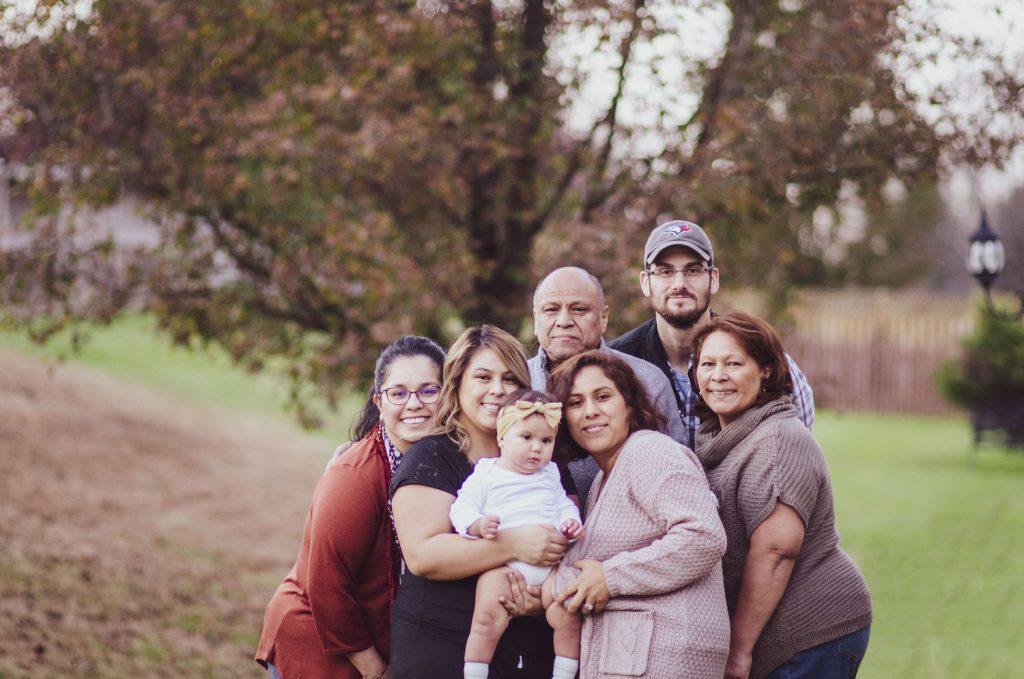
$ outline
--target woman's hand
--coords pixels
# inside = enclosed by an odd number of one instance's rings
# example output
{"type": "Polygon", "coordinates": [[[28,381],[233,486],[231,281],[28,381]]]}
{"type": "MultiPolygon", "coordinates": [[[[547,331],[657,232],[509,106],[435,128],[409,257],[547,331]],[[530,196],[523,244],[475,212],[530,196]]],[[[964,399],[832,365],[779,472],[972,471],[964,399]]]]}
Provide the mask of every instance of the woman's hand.
{"type": "Polygon", "coordinates": [[[556,602],[564,607],[567,612],[586,615],[603,612],[610,596],[605,578],[603,563],[593,560],[580,560],[572,565],[581,571],[579,577],[565,588],[557,597],[556,602]]]}
{"type": "Polygon", "coordinates": [[[528,587],[522,574],[512,569],[508,575],[511,597],[499,596],[499,601],[510,616],[540,616],[544,611],[541,599],[541,587],[528,587]]]}
{"type": "Polygon", "coordinates": [[[325,471],[330,469],[342,454],[356,442],[350,441],[339,445],[335,450],[325,467],[325,471]]]}
{"type": "Polygon", "coordinates": [[[499,535],[499,539],[510,539],[514,541],[513,550],[517,560],[533,565],[545,567],[552,567],[558,564],[565,552],[567,542],[564,536],[552,526],[545,526],[535,525],[502,531],[499,535]]]}
{"type": "Polygon", "coordinates": [[[752,663],[752,654],[748,652],[741,652],[730,649],[725,672],[725,679],[748,679],[752,663]]]}

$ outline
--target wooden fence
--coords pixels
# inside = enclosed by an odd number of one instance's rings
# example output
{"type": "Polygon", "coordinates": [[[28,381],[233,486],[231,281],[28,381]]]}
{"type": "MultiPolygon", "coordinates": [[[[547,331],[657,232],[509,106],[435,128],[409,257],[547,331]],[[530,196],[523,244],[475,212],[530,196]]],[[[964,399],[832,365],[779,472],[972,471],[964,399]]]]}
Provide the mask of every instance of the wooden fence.
{"type": "Polygon", "coordinates": [[[793,321],[783,332],[786,348],[808,377],[814,391],[817,405],[824,408],[929,414],[945,414],[957,412],[939,395],[934,375],[943,361],[959,355],[963,339],[974,327],[978,298],[967,295],[946,295],[916,291],[805,292],[792,312],[793,321]]]}

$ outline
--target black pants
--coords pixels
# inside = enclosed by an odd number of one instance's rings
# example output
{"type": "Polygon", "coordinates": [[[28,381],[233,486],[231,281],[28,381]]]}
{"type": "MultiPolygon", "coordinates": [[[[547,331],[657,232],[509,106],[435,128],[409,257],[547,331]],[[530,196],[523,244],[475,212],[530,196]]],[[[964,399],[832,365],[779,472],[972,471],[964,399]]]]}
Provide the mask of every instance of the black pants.
{"type": "MultiPolygon", "coordinates": [[[[393,619],[391,659],[391,674],[394,679],[460,679],[463,675],[466,636],[462,635],[443,635],[434,630],[424,630],[416,624],[393,619]]],[[[542,648],[527,648],[504,639],[490,665],[489,679],[551,679],[554,657],[549,643],[542,648]]]]}

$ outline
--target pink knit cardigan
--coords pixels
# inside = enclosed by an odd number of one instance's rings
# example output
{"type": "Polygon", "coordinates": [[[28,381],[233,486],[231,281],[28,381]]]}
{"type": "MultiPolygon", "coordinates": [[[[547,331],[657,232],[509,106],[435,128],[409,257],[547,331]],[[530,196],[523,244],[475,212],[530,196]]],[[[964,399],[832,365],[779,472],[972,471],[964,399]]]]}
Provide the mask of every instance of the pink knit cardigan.
{"type": "Polygon", "coordinates": [[[599,472],[587,501],[585,537],[570,548],[559,567],[555,583],[555,594],[576,578],[579,571],[571,566],[575,561],[588,559],[602,561],[611,598],[603,614],[586,617],[582,635],[580,676],[584,679],[609,677],[694,678],[722,679],[728,654],[730,630],[723,585],[721,559],[726,547],[726,537],[717,512],[717,505],[698,460],[690,450],[665,435],[651,431],[637,431],[627,439],[606,482],[599,472]]]}

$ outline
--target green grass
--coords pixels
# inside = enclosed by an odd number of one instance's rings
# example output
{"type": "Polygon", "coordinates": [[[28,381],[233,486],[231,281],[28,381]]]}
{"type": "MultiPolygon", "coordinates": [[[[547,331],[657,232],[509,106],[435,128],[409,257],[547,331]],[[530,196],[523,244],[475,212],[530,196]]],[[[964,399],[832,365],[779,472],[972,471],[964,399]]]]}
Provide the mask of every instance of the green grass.
{"type": "MultiPolygon", "coordinates": [[[[293,423],[298,422],[291,411],[286,410],[289,387],[284,377],[271,371],[252,375],[233,363],[227,353],[217,347],[185,348],[173,345],[168,338],[160,334],[152,317],[137,315],[123,315],[108,326],[87,326],[84,330],[87,341],[74,351],[70,332],[60,332],[43,345],[32,342],[25,332],[0,327],[0,345],[52,360],[73,362],[106,372],[126,380],[158,389],[193,403],[220,407],[261,416],[288,418],[293,423]]],[[[332,411],[324,404],[315,404],[324,415],[324,427],[314,433],[326,441],[335,442],[347,440],[348,426],[362,402],[358,396],[350,394],[340,399],[338,411],[332,411]]]]}
{"type": "Polygon", "coordinates": [[[855,559],[867,578],[874,602],[874,621],[863,677],[999,677],[1024,676],[1019,662],[1024,655],[1024,479],[1024,455],[985,447],[973,456],[969,428],[961,419],[822,413],[815,428],[831,467],[842,547],[855,559]]]}
{"type": "MultiPolygon", "coordinates": [[[[820,412],[815,429],[828,457],[834,484],[841,544],[864,571],[873,596],[875,615],[871,640],[861,677],[1024,677],[1020,664],[1024,648],[1024,455],[986,447],[972,457],[969,426],[960,418],[932,418],[820,412]]],[[[0,345],[55,359],[63,358],[169,392],[193,403],[214,404],[260,416],[291,417],[283,408],[288,390],[283,380],[270,374],[251,375],[233,365],[225,354],[214,349],[191,351],[176,348],[158,334],[151,319],[135,316],[92,331],[91,340],[75,355],[65,334],[43,348],[33,345],[20,333],[0,331],[0,345]]],[[[359,399],[349,398],[323,434],[332,442],[342,439],[359,399]]],[[[144,645],[136,650],[143,657],[160,656],[159,645],[144,645]]],[[[184,629],[203,624],[195,615],[176,621],[184,629]]],[[[200,559],[205,555],[182,552],[179,556],[200,559]]],[[[8,674],[0,661],[0,677],[8,674]]]]}

